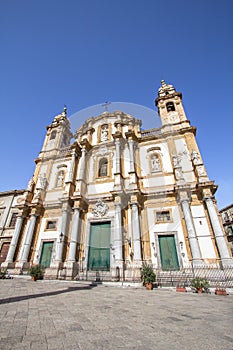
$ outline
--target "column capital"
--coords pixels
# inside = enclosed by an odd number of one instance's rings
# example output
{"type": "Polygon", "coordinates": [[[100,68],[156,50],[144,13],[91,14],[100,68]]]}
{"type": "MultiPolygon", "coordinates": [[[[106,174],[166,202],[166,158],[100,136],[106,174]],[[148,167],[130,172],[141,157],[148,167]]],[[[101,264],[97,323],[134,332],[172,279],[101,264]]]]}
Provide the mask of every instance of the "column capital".
{"type": "Polygon", "coordinates": [[[81,152],[82,150],[82,155],[85,150],[85,153],[89,151],[92,147],[91,145],[86,138],[84,139],[80,142],[80,144],[82,147],[81,152]]]}
{"type": "Polygon", "coordinates": [[[126,132],[125,135],[129,142],[132,141],[130,142],[134,141],[138,141],[138,139],[134,132],[134,131],[131,130],[131,131],[126,132]]]}
{"type": "Polygon", "coordinates": [[[120,131],[116,131],[113,135],[112,133],[112,137],[114,138],[115,142],[120,142],[120,140],[123,136],[121,132],[120,131]]]}
{"type": "Polygon", "coordinates": [[[184,189],[182,190],[178,190],[178,198],[180,202],[180,203],[185,202],[186,202],[190,203],[191,201],[191,195],[190,191],[186,190],[188,189],[184,189]]]}

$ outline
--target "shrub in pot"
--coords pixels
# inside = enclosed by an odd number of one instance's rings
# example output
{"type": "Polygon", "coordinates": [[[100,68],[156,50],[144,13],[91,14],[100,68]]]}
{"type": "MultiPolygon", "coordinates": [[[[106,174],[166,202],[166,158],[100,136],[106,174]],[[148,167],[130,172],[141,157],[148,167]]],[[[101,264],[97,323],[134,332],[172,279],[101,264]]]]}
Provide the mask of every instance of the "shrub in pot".
{"type": "Polygon", "coordinates": [[[147,263],[143,263],[141,273],[141,280],[142,278],[143,285],[145,285],[147,289],[153,289],[153,284],[156,280],[156,275],[153,269],[153,266],[147,263]]]}
{"type": "Polygon", "coordinates": [[[42,265],[38,264],[36,265],[32,265],[30,269],[29,270],[29,274],[31,275],[32,279],[33,280],[35,281],[39,279],[43,279],[43,275],[44,271],[42,265]]]}

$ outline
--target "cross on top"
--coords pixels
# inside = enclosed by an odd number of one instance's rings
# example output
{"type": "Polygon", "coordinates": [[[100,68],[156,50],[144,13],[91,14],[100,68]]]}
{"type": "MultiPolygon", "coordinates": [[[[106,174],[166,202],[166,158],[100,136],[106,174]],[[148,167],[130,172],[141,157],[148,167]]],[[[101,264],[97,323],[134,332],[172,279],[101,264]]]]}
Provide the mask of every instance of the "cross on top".
{"type": "Polygon", "coordinates": [[[105,102],[101,105],[104,107],[105,111],[108,111],[108,106],[112,103],[108,101],[105,102]]]}

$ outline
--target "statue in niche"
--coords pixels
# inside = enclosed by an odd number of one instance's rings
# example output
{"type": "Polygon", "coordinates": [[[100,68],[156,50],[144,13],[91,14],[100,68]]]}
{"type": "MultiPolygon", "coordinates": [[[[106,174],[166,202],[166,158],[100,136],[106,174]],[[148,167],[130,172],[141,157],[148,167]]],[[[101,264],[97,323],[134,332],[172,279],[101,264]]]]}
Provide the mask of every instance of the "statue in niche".
{"type": "Polygon", "coordinates": [[[101,141],[107,141],[108,139],[108,125],[102,125],[101,130],[101,141]]]}
{"type": "Polygon", "coordinates": [[[63,187],[64,181],[64,171],[62,170],[60,171],[59,172],[57,178],[57,187],[63,187]]]}
{"type": "Polygon", "coordinates": [[[192,151],[191,154],[191,158],[193,162],[195,165],[199,163],[200,161],[200,157],[197,151],[192,151]]]}
{"type": "Polygon", "coordinates": [[[152,173],[153,172],[157,172],[161,171],[161,165],[159,157],[157,155],[153,155],[151,158],[152,173]]]}

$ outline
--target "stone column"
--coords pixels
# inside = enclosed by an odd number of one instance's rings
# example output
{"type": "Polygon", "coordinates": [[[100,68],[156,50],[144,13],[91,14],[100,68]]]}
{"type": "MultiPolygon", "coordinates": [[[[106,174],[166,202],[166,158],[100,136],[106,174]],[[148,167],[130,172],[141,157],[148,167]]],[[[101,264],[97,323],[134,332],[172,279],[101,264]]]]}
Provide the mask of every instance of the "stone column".
{"type": "Polygon", "coordinates": [[[72,157],[70,166],[66,182],[72,182],[73,180],[73,175],[75,163],[76,155],[75,149],[72,153],[72,157]]]}
{"type": "Polygon", "coordinates": [[[190,208],[188,199],[184,199],[186,200],[181,200],[181,204],[184,216],[187,229],[188,233],[188,237],[192,256],[193,265],[198,265],[203,264],[201,257],[201,254],[196,234],[195,228],[193,222],[190,208]]]}
{"type": "Polygon", "coordinates": [[[141,261],[142,257],[141,256],[141,245],[140,228],[138,210],[138,205],[137,203],[133,203],[131,204],[132,210],[132,233],[133,237],[134,255],[134,260],[141,261]]]}
{"type": "Polygon", "coordinates": [[[118,175],[121,171],[121,166],[120,151],[120,143],[119,139],[117,139],[115,140],[116,150],[116,172],[118,175]]]}
{"type": "Polygon", "coordinates": [[[57,242],[56,256],[55,259],[57,262],[62,262],[63,251],[64,247],[64,238],[66,235],[66,230],[67,226],[68,218],[69,211],[68,208],[66,208],[62,210],[62,218],[61,227],[61,231],[60,235],[61,237],[60,241],[57,242]]]}
{"type": "Polygon", "coordinates": [[[14,261],[13,260],[14,256],[18,241],[22,226],[24,218],[23,216],[18,216],[16,222],[16,224],[13,236],[11,240],[10,247],[7,255],[6,262],[6,263],[10,263],[14,261]]]}
{"type": "Polygon", "coordinates": [[[230,256],[226,241],[224,237],[224,234],[220,224],[218,216],[213,202],[211,197],[206,197],[205,200],[209,217],[211,222],[215,237],[220,256],[222,263],[225,264],[229,265],[229,264],[233,265],[233,261],[231,257],[230,256]]]}
{"type": "Polygon", "coordinates": [[[115,203],[115,234],[114,236],[115,260],[122,260],[122,226],[121,207],[121,203],[115,203]]]}
{"type": "Polygon", "coordinates": [[[71,234],[70,247],[69,251],[68,262],[75,262],[76,260],[76,255],[78,239],[79,222],[80,218],[80,210],[79,208],[75,208],[74,211],[74,215],[72,229],[71,234]]]}
{"type": "Polygon", "coordinates": [[[28,229],[26,235],[26,237],[24,243],[21,257],[20,262],[21,263],[23,263],[27,262],[30,250],[32,240],[34,232],[36,221],[37,215],[34,213],[32,213],[30,219],[28,229]]]}
{"type": "Polygon", "coordinates": [[[134,156],[134,141],[131,139],[128,140],[129,148],[130,164],[130,172],[135,172],[134,156]]]}
{"type": "Polygon", "coordinates": [[[83,180],[84,176],[85,165],[86,149],[84,148],[83,147],[81,151],[82,153],[79,164],[78,171],[78,177],[77,179],[79,180],[83,180]]]}

